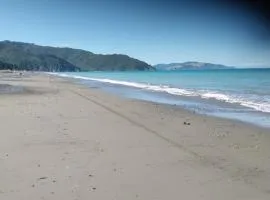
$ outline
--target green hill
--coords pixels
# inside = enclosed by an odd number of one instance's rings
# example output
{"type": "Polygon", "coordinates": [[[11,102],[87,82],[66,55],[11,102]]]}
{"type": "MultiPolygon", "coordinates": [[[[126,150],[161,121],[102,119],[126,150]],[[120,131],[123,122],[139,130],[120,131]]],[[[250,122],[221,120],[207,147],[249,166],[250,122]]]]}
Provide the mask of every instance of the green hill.
{"type": "Polygon", "coordinates": [[[114,71],[118,70],[123,71],[134,71],[153,70],[155,69],[146,63],[136,59],[130,57],[126,55],[116,54],[108,55],[94,54],[94,53],[78,49],[41,46],[33,44],[18,42],[2,41],[0,44],[0,60],[2,63],[11,64],[17,66],[17,68],[24,70],[54,71],[114,71]]]}
{"type": "Polygon", "coordinates": [[[18,66],[11,64],[0,61],[0,70],[18,70],[18,66]]]}

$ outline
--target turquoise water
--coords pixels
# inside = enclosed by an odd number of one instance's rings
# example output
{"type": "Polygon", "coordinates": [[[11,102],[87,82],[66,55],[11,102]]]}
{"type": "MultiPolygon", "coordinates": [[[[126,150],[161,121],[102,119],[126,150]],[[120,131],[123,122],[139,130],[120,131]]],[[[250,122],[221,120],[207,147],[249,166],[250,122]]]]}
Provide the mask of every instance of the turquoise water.
{"type": "Polygon", "coordinates": [[[168,72],[161,71],[155,72],[87,72],[65,73],[58,73],[57,75],[74,78],[80,80],[85,84],[98,86],[107,90],[127,97],[140,99],[162,103],[175,104],[191,110],[206,114],[230,118],[253,123],[264,126],[270,127],[270,69],[235,69],[233,70],[190,71],[168,72]]]}

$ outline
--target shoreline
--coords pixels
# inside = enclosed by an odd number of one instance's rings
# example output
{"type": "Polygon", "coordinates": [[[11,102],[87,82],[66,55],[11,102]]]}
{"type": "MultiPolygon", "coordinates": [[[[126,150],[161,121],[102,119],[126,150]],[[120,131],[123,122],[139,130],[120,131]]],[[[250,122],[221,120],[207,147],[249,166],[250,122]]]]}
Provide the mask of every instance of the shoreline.
{"type": "MultiPolygon", "coordinates": [[[[179,96],[173,97],[168,94],[160,94],[156,93],[152,98],[148,100],[143,98],[139,98],[135,95],[131,96],[126,94],[120,94],[119,91],[123,88],[129,90],[136,90],[137,88],[122,85],[120,86],[114,84],[106,86],[96,86],[103,83],[93,83],[91,81],[88,84],[84,81],[89,81],[70,77],[63,77],[56,74],[49,74],[52,76],[65,79],[70,81],[76,84],[84,86],[87,88],[93,88],[90,84],[94,84],[94,88],[99,89],[103,92],[114,96],[118,96],[119,98],[123,98],[140,101],[152,103],[160,105],[171,106],[182,111],[187,111],[194,114],[194,113],[202,116],[206,116],[212,118],[218,118],[222,120],[227,120],[238,123],[243,123],[247,125],[268,130],[270,130],[270,123],[259,122],[266,117],[270,119],[267,113],[261,113],[258,111],[250,111],[253,112],[257,112],[260,116],[260,120],[258,117],[255,121],[253,118],[249,118],[247,112],[243,116],[238,114],[240,116],[232,116],[238,113],[231,113],[227,116],[225,112],[217,112],[213,114],[202,111],[197,110],[193,108],[184,107],[185,104],[177,104],[177,99],[184,102],[188,102],[189,99],[195,102],[194,99],[198,100],[198,97],[179,96]],[[158,96],[164,98],[168,97],[172,103],[165,102],[156,102],[154,99],[158,98],[158,96]],[[113,87],[115,89],[107,89],[113,87]],[[242,119],[245,118],[245,120],[242,119]]],[[[216,105],[221,105],[225,102],[219,102],[215,99],[199,99],[203,107],[204,101],[208,101],[208,103],[211,101],[215,102],[216,105]]],[[[237,106],[241,106],[239,105],[229,105],[232,107],[237,106]]],[[[146,93],[149,91],[143,91],[143,94],[146,93]]]]}
{"type": "Polygon", "coordinates": [[[0,80],[0,84],[7,84],[15,86],[20,86],[36,92],[29,93],[25,92],[14,95],[6,94],[0,94],[0,119],[2,123],[0,146],[0,198],[13,200],[18,199],[65,199],[69,200],[90,198],[99,199],[175,199],[183,198],[190,199],[268,199],[270,194],[269,188],[270,180],[270,138],[269,129],[261,128],[241,122],[193,113],[174,106],[124,98],[104,92],[97,88],[90,88],[66,79],[44,74],[34,74],[27,76],[0,80]]]}
{"type": "MultiPolygon", "coordinates": [[[[98,92],[115,98],[124,99],[128,101],[136,102],[140,104],[141,103],[163,107],[165,108],[163,109],[172,109],[176,112],[186,112],[188,116],[189,115],[193,115],[204,118],[209,118],[230,122],[228,123],[233,123],[240,124],[243,126],[247,126],[260,129],[264,131],[269,131],[270,127],[267,127],[241,120],[212,115],[196,112],[180,106],[181,105],[173,105],[165,103],[161,103],[148,100],[141,99],[135,98],[131,98],[117,95],[112,92],[105,91],[101,88],[97,87],[92,87],[89,85],[81,83],[75,79],[73,78],[65,77],[61,77],[49,74],[37,73],[39,74],[26,74],[29,76],[37,76],[35,75],[42,76],[49,76],[60,80],[62,79],[80,87],[91,90],[92,89],[96,89],[100,91],[98,92]]],[[[1,86],[6,87],[10,90],[8,91],[1,91],[0,89],[0,95],[5,95],[33,93],[38,92],[33,89],[35,87],[29,88],[24,88],[19,85],[14,86],[7,84],[0,84],[0,88],[1,90],[1,86]]],[[[15,79],[17,78],[19,77],[15,77],[15,79]]],[[[11,80],[14,81],[16,80],[11,80]]]]}

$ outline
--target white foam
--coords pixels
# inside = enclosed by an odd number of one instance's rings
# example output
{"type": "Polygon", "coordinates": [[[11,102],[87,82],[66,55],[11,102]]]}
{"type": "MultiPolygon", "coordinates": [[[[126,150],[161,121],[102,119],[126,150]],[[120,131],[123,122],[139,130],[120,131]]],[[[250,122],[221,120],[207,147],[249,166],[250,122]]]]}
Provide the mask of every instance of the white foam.
{"type": "Polygon", "coordinates": [[[177,88],[170,87],[165,85],[153,85],[149,84],[132,82],[115,80],[109,79],[93,78],[75,75],[71,75],[62,73],[50,73],[48,74],[64,77],[66,77],[78,79],[95,81],[112,84],[121,85],[138,88],[146,90],[154,91],[163,92],[174,95],[185,96],[197,96],[206,99],[213,99],[218,100],[224,102],[238,104],[246,107],[251,108],[257,111],[265,112],[270,113],[270,101],[268,102],[256,102],[253,100],[249,100],[242,97],[233,96],[211,91],[193,91],[185,89],[177,88]]]}
{"type": "Polygon", "coordinates": [[[251,108],[258,111],[270,113],[270,102],[257,102],[250,100],[244,98],[240,96],[235,96],[222,94],[220,93],[219,93],[210,92],[199,95],[203,98],[209,99],[212,98],[221,101],[229,103],[233,103],[242,105],[243,106],[251,108]]]}
{"type": "Polygon", "coordinates": [[[212,98],[223,101],[229,101],[230,98],[228,98],[230,97],[224,94],[222,94],[210,92],[208,93],[201,94],[202,99],[203,98],[207,98],[206,99],[212,98]]]}

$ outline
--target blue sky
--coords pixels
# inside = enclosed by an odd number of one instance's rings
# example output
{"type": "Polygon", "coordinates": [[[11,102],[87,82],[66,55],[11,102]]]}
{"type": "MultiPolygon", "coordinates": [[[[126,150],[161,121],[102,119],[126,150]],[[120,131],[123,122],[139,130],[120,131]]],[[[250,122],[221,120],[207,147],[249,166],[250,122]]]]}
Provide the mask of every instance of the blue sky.
{"type": "Polygon", "coordinates": [[[260,35],[266,31],[258,18],[240,7],[228,4],[202,3],[203,1],[184,1],[139,0],[135,1],[125,0],[78,0],[74,1],[62,0],[0,0],[0,40],[9,40],[35,43],[42,45],[79,48],[102,54],[122,53],[145,61],[151,64],[192,61],[209,62],[242,67],[253,67],[270,66],[270,42],[266,39],[261,39],[260,35]]]}

